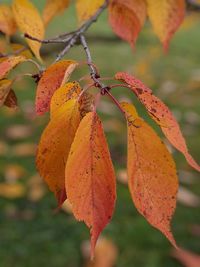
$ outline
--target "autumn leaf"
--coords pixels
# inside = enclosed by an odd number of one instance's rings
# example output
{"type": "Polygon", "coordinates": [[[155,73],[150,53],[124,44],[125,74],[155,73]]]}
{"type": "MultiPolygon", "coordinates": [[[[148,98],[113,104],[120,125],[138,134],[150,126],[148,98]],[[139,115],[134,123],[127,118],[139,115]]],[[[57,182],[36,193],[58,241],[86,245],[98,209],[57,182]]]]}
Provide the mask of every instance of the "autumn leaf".
{"type": "Polygon", "coordinates": [[[57,114],[57,110],[65,103],[69,100],[73,98],[77,98],[81,91],[81,87],[80,87],[79,83],[75,82],[71,82],[67,83],[56,90],[52,97],[50,105],[50,114],[52,119],[57,114]]]}
{"type": "Polygon", "coordinates": [[[12,82],[11,80],[3,79],[5,80],[0,80],[0,107],[4,104],[9,93],[11,89],[12,82]]]}
{"type": "Polygon", "coordinates": [[[187,161],[192,167],[198,171],[200,171],[200,167],[196,161],[192,157],[189,152],[184,138],[182,134],[179,126],[174,116],[167,106],[158,98],[152,94],[152,91],[141,82],[134,77],[126,73],[120,72],[115,75],[116,80],[121,80],[125,82],[135,94],[143,105],[144,105],[150,115],[161,128],[164,134],[174,147],[182,153],[185,157],[187,161]]]}
{"type": "Polygon", "coordinates": [[[73,140],[80,121],[80,118],[77,100],[73,99],[67,102],[60,107],[45,129],[41,137],[37,152],[36,161],[37,168],[40,174],[48,185],[50,189],[55,195],[57,199],[59,207],[63,203],[66,198],[65,185],[65,167],[69,152],[71,144],[73,140]]]}
{"type": "Polygon", "coordinates": [[[47,0],[43,11],[43,19],[45,26],[57,15],[58,15],[63,11],[69,6],[70,0],[47,0]]]}
{"type": "Polygon", "coordinates": [[[82,23],[87,20],[95,14],[99,8],[103,5],[105,1],[103,0],[76,0],[76,7],[78,19],[79,23],[82,23]]]}
{"type": "Polygon", "coordinates": [[[93,257],[96,242],[100,233],[110,220],[112,216],[116,197],[116,185],[114,171],[105,137],[103,131],[101,122],[96,112],[89,112],[82,120],[79,126],[73,142],[70,151],[66,167],[66,189],[69,201],[72,205],[73,213],[77,220],[84,221],[91,230],[91,256],[93,257]]]}
{"type": "Polygon", "coordinates": [[[7,35],[12,35],[16,32],[17,28],[17,27],[12,11],[11,7],[9,5],[1,4],[0,5],[0,31],[1,31],[7,35]]]}
{"type": "Polygon", "coordinates": [[[121,0],[111,0],[109,6],[109,21],[112,28],[115,33],[120,37],[126,41],[130,42],[131,47],[134,47],[137,38],[139,33],[141,30],[146,18],[146,5],[145,0],[134,0],[136,1],[128,0],[123,1],[121,0]]]}
{"type": "Polygon", "coordinates": [[[10,108],[16,109],[18,105],[17,102],[17,97],[14,91],[11,89],[8,94],[4,102],[4,105],[10,108]]]}
{"type": "Polygon", "coordinates": [[[18,64],[23,62],[27,60],[26,59],[24,56],[11,56],[5,59],[1,62],[0,63],[0,79],[5,78],[9,71],[16,67],[18,64]]]}
{"type": "Polygon", "coordinates": [[[169,240],[176,248],[176,243],[170,229],[170,222],[176,206],[176,199],[178,187],[178,179],[176,173],[176,167],[173,159],[166,147],[151,127],[139,117],[134,107],[130,104],[126,103],[122,103],[122,107],[126,114],[128,131],[128,162],[127,166],[128,170],[128,180],[129,188],[134,203],[137,209],[147,220],[150,224],[161,231],[169,240]]]}
{"type": "Polygon", "coordinates": [[[147,9],[148,15],[153,27],[156,34],[162,43],[165,51],[167,51],[169,45],[170,39],[171,39],[173,35],[177,30],[184,19],[185,11],[185,0],[165,0],[159,1],[151,0],[147,0],[147,9]]]}
{"type": "Polygon", "coordinates": [[[41,115],[48,111],[49,109],[51,99],[54,93],[59,87],[63,85],[63,83],[68,81],[69,78],[71,73],[73,72],[74,68],[77,64],[75,61],[71,60],[62,60],[50,66],[44,71],[40,80],[37,87],[36,98],[36,111],[38,115],[41,115]]]}
{"type": "MultiPolygon", "coordinates": [[[[13,0],[12,9],[13,7],[13,13],[15,17],[15,19],[19,28],[22,33],[28,33],[29,35],[39,39],[43,39],[44,37],[44,25],[41,17],[38,11],[34,5],[28,0],[13,0]]],[[[31,49],[37,58],[37,59],[41,61],[40,52],[41,43],[26,38],[26,40],[31,49]]]]}

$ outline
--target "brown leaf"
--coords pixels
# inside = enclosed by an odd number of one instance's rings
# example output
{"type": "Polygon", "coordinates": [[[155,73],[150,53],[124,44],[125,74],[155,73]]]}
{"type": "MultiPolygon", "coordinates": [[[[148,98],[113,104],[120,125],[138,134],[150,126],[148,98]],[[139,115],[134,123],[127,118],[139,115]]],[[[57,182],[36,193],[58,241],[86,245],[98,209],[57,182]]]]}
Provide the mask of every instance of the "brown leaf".
{"type": "Polygon", "coordinates": [[[8,94],[4,102],[4,105],[10,108],[15,109],[18,107],[17,98],[17,97],[14,91],[11,89],[8,94]]]}

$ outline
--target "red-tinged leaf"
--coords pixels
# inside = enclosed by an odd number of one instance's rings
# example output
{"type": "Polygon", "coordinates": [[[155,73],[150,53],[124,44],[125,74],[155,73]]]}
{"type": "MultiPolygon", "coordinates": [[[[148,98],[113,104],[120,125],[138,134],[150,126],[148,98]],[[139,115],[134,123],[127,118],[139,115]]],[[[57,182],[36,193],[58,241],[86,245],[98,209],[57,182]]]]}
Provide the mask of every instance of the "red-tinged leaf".
{"type": "Polygon", "coordinates": [[[111,0],[109,6],[109,21],[114,32],[123,39],[129,42],[132,47],[134,47],[137,38],[139,33],[141,30],[146,18],[146,5],[145,0],[134,0],[136,1],[128,0],[111,0]]]}
{"type": "Polygon", "coordinates": [[[63,81],[66,82],[69,78],[71,73],[74,69],[74,65],[75,67],[77,65],[75,61],[69,60],[64,60],[56,63],[47,68],[43,73],[37,87],[36,98],[36,111],[38,115],[41,115],[48,111],[49,109],[51,99],[54,93],[59,87],[63,85],[63,81]],[[69,70],[70,68],[71,72],[69,74],[69,70]],[[67,77],[66,75],[67,72],[67,77]]]}
{"type": "Polygon", "coordinates": [[[134,107],[127,103],[123,103],[122,107],[125,112],[127,118],[128,136],[128,162],[127,166],[128,170],[128,178],[129,188],[134,203],[137,209],[147,220],[150,224],[161,231],[169,240],[176,248],[176,243],[170,229],[170,224],[176,205],[176,199],[178,187],[178,179],[176,173],[176,167],[173,159],[166,147],[151,127],[138,116],[134,107]]]}
{"type": "Polygon", "coordinates": [[[0,108],[3,105],[11,89],[12,83],[12,81],[5,79],[4,80],[0,80],[0,108]]]}
{"type": "Polygon", "coordinates": [[[0,63],[0,79],[5,78],[8,73],[11,70],[18,65],[18,64],[23,62],[27,60],[26,59],[24,56],[11,56],[5,59],[1,62],[0,63]]]}
{"type": "Polygon", "coordinates": [[[65,185],[65,167],[71,145],[73,141],[74,137],[80,121],[79,109],[78,105],[77,100],[73,99],[67,102],[60,107],[57,111],[55,116],[51,120],[45,129],[41,137],[37,152],[36,162],[37,168],[40,174],[48,185],[50,189],[55,195],[57,199],[59,207],[63,203],[66,198],[65,185]]]}
{"type": "Polygon", "coordinates": [[[105,1],[103,0],[76,0],[76,7],[78,19],[79,23],[82,23],[87,20],[95,14],[99,8],[103,5],[105,1]]]}
{"type": "Polygon", "coordinates": [[[57,110],[65,103],[69,100],[73,98],[77,98],[81,91],[81,87],[80,87],[79,83],[75,82],[69,82],[62,86],[58,89],[55,92],[52,97],[50,105],[50,114],[52,119],[55,115],[56,117],[57,110]]]}
{"type": "Polygon", "coordinates": [[[45,26],[56,16],[58,15],[68,7],[70,3],[70,0],[47,0],[43,11],[43,19],[45,26]]]}
{"type": "Polygon", "coordinates": [[[185,0],[163,0],[159,1],[151,0],[147,0],[147,10],[149,18],[153,26],[155,32],[158,37],[162,43],[165,51],[167,51],[169,44],[170,41],[173,35],[177,30],[184,19],[185,11],[185,0]]]}
{"type": "Polygon", "coordinates": [[[200,167],[196,161],[192,157],[188,151],[186,143],[179,126],[174,116],[167,106],[158,98],[152,94],[152,91],[141,82],[134,77],[126,73],[120,72],[115,75],[116,80],[121,80],[128,84],[130,88],[136,95],[141,102],[145,107],[150,115],[161,128],[163,132],[172,145],[184,155],[187,161],[192,167],[198,171],[200,171],[200,167]]]}
{"type": "Polygon", "coordinates": [[[12,10],[10,6],[4,4],[0,4],[0,31],[1,31],[7,35],[12,35],[16,32],[17,28],[15,20],[13,15],[12,10]]]}
{"type": "Polygon", "coordinates": [[[17,102],[17,98],[15,92],[11,89],[8,94],[4,102],[4,105],[10,108],[16,109],[18,105],[17,102]]]}
{"type": "Polygon", "coordinates": [[[116,197],[116,184],[114,171],[108,148],[104,134],[101,122],[96,112],[89,112],[82,120],[77,131],[74,141],[71,147],[66,167],[66,189],[69,201],[72,205],[72,211],[77,220],[84,221],[91,230],[91,255],[93,258],[95,245],[99,235],[110,220],[112,216],[116,197]]]}
{"type": "MultiPolygon", "coordinates": [[[[22,33],[28,33],[29,35],[39,39],[43,39],[44,37],[44,26],[43,21],[38,11],[34,5],[28,0],[13,0],[12,8],[15,19],[19,28],[22,33]]],[[[26,38],[26,40],[31,49],[37,58],[37,59],[41,61],[40,53],[41,43],[31,40],[26,38]]]]}

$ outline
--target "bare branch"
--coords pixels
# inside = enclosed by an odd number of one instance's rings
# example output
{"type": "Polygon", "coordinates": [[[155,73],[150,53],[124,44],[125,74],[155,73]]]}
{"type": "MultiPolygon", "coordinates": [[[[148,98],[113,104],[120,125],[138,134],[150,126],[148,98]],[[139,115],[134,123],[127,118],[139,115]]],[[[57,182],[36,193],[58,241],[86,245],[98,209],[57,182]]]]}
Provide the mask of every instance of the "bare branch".
{"type": "Polygon", "coordinates": [[[105,94],[109,96],[119,109],[124,115],[124,112],[120,105],[120,104],[114,96],[109,92],[111,88],[108,86],[102,83],[100,80],[101,79],[99,74],[98,74],[96,69],[93,64],[91,54],[85,38],[82,34],[80,37],[80,39],[81,43],[85,51],[87,59],[87,63],[90,69],[90,73],[91,77],[94,82],[94,86],[100,89],[100,91],[101,95],[105,95],[105,94]]]}
{"type": "Polygon", "coordinates": [[[107,8],[108,4],[108,0],[106,0],[103,5],[99,8],[95,14],[80,27],[76,30],[72,32],[69,32],[59,35],[56,37],[49,39],[41,40],[35,37],[30,35],[27,33],[24,34],[24,37],[29,39],[43,44],[56,43],[63,43],[65,44],[65,48],[60,52],[56,58],[55,62],[59,61],[70,49],[70,48],[74,46],[80,38],[81,35],[88,30],[88,29],[93,23],[97,21],[98,18],[105,9],[107,8]]]}

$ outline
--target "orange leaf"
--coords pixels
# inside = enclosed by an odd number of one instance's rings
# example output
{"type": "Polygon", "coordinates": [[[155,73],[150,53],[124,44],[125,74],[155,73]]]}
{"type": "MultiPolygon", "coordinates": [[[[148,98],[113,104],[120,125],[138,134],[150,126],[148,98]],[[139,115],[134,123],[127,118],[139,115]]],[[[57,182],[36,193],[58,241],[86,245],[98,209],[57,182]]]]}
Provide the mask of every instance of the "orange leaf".
{"type": "Polygon", "coordinates": [[[80,121],[80,117],[79,113],[77,100],[72,99],[60,107],[53,118],[49,123],[45,129],[41,137],[37,152],[36,162],[37,168],[40,174],[44,179],[48,185],[50,189],[55,195],[58,201],[59,206],[63,203],[66,198],[65,185],[65,167],[69,152],[71,144],[73,140],[80,121]]]}
{"type": "Polygon", "coordinates": [[[101,122],[96,112],[89,112],[82,120],[80,124],[70,151],[66,167],[66,189],[69,201],[72,205],[72,210],[75,217],[79,220],[84,221],[89,228],[91,228],[91,254],[93,258],[96,241],[100,233],[110,220],[112,216],[116,197],[116,185],[114,171],[108,148],[104,134],[101,122]]]}
{"type": "Polygon", "coordinates": [[[151,116],[161,128],[163,132],[167,138],[176,149],[183,153],[187,161],[192,167],[198,171],[200,171],[200,167],[188,152],[187,146],[178,124],[175,118],[167,106],[158,98],[152,94],[152,91],[141,82],[134,77],[126,73],[120,72],[115,75],[116,79],[121,80],[128,84],[130,88],[136,95],[140,101],[145,107],[151,116]]]}
{"type": "Polygon", "coordinates": [[[43,12],[43,19],[45,26],[57,15],[62,12],[66,8],[69,6],[70,0],[47,0],[43,12]]]}
{"type": "Polygon", "coordinates": [[[49,110],[49,107],[51,99],[55,91],[63,84],[64,79],[66,83],[69,78],[71,73],[75,69],[71,67],[77,65],[75,61],[69,60],[64,60],[56,63],[47,68],[43,73],[37,87],[36,98],[36,111],[38,115],[41,115],[49,110]],[[72,71],[69,73],[69,69],[72,71]],[[66,76],[66,72],[67,74],[67,79],[66,76]]]}
{"type": "Polygon", "coordinates": [[[134,107],[126,102],[121,105],[125,112],[127,118],[128,132],[128,178],[129,188],[134,203],[137,209],[147,220],[150,224],[160,230],[176,248],[176,243],[170,229],[170,222],[176,206],[176,198],[178,187],[178,179],[176,173],[176,169],[174,161],[171,155],[163,143],[151,127],[138,116],[134,107]]]}
{"type": "Polygon", "coordinates": [[[75,98],[80,94],[81,90],[79,83],[75,82],[70,82],[66,84],[57,89],[53,95],[51,100],[50,107],[51,118],[53,118],[54,115],[56,115],[58,109],[65,103],[70,99],[75,98]]]}
{"type": "Polygon", "coordinates": [[[111,0],[109,7],[109,21],[112,27],[114,32],[123,39],[129,42],[132,47],[134,47],[136,40],[141,29],[144,24],[146,17],[146,5],[145,0],[134,0],[136,1],[128,0],[123,1],[121,0],[111,0]]]}
{"type": "MultiPolygon", "coordinates": [[[[19,28],[22,33],[28,33],[29,35],[39,39],[43,39],[44,37],[44,27],[43,22],[39,13],[35,6],[28,0],[13,0],[13,2],[12,6],[15,19],[19,28]]],[[[31,40],[26,38],[26,40],[31,49],[37,58],[41,61],[40,52],[41,43],[34,41],[31,40]]]]}
{"type": "Polygon", "coordinates": [[[76,7],[78,19],[79,23],[82,23],[87,20],[95,14],[99,8],[103,5],[105,1],[103,0],[76,0],[76,7]]]}
{"type": "Polygon", "coordinates": [[[12,81],[5,79],[4,80],[0,80],[0,106],[2,106],[4,104],[7,97],[11,89],[12,81]]]}
{"type": "Polygon", "coordinates": [[[20,63],[24,62],[27,59],[23,56],[11,56],[5,59],[1,62],[0,63],[0,79],[4,78],[8,73],[11,70],[15,67],[20,63]]]}
{"type": "Polygon", "coordinates": [[[151,0],[147,0],[147,9],[148,15],[153,27],[156,34],[162,43],[165,51],[168,49],[169,43],[173,35],[177,30],[184,19],[185,11],[185,0],[165,0],[159,1],[151,0]]]}
{"type": "Polygon", "coordinates": [[[17,28],[15,20],[13,15],[12,10],[10,6],[4,4],[0,4],[0,31],[8,35],[12,35],[16,32],[17,28]]]}

